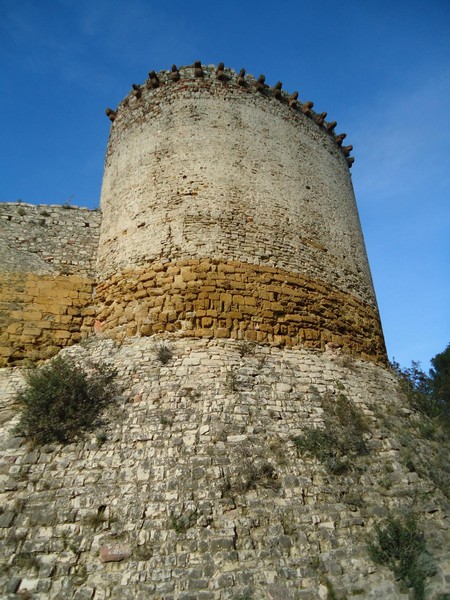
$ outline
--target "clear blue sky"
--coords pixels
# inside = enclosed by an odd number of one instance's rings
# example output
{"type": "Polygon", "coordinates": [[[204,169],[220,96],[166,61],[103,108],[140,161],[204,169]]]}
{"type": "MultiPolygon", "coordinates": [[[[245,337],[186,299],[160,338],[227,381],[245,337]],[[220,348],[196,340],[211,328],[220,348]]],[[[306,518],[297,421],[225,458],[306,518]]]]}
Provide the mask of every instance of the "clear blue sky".
{"type": "Polygon", "coordinates": [[[405,366],[416,358],[427,369],[429,359],[450,343],[450,100],[450,0],[280,0],[276,2],[249,0],[0,0],[0,66],[1,70],[0,201],[21,200],[32,203],[64,203],[92,207],[98,206],[104,157],[110,123],[103,113],[106,106],[114,107],[129,91],[133,82],[143,83],[149,70],[159,70],[200,60],[205,64],[222,62],[237,70],[243,67],[256,76],[263,72],[269,85],[281,80],[288,91],[299,90],[300,98],[314,100],[317,111],[327,111],[330,120],[338,120],[338,132],[346,131],[356,159],[352,174],[389,353],[405,366]]]}

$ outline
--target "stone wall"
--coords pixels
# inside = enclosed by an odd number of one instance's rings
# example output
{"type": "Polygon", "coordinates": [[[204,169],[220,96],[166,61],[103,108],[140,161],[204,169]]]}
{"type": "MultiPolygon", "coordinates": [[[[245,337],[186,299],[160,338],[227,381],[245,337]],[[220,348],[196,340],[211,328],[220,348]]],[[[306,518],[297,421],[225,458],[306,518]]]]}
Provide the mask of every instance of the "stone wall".
{"type": "Polygon", "coordinates": [[[444,441],[433,423],[411,409],[385,363],[384,341],[348,169],[350,161],[333,126],[295,97],[251,77],[199,66],[152,75],[114,110],[102,192],[103,223],[98,212],[66,207],[0,204],[0,326],[0,366],[44,359],[60,350],[89,371],[95,361],[116,369],[117,396],[93,431],[64,446],[52,443],[33,448],[15,429],[20,417],[16,394],[24,383],[23,370],[0,368],[0,595],[9,600],[19,595],[38,600],[238,600],[322,600],[357,596],[363,600],[405,600],[409,595],[390,571],[373,563],[367,551],[377,528],[393,516],[415,515],[436,568],[426,587],[429,600],[447,599],[450,586],[449,522],[445,512],[449,487],[444,441]],[[317,443],[304,446],[309,435],[317,443]]]}
{"type": "Polygon", "coordinates": [[[445,512],[446,501],[441,490],[439,440],[424,439],[420,432],[424,417],[414,413],[398,392],[394,376],[381,367],[329,351],[324,353],[245,344],[237,341],[156,337],[126,338],[122,345],[98,336],[63,351],[87,366],[98,360],[116,367],[120,396],[104,416],[104,424],[87,437],[65,447],[53,444],[34,449],[10,433],[18,414],[11,395],[20,383],[16,370],[0,370],[1,461],[0,466],[1,501],[0,532],[4,546],[0,583],[4,599],[28,591],[34,599],[233,600],[237,598],[311,600],[342,598],[405,600],[408,596],[390,571],[371,562],[367,545],[374,540],[374,525],[386,523],[386,517],[415,513],[436,567],[436,574],[427,581],[427,600],[441,598],[450,588],[449,524],[445,512]],[[343,398],[366,422],[363,434],[367,450],[351,458],[343,471],[299,450],[293,440],[313,428],[324,429],[328,411],[343,398]],[[158,359],[160,348],[169,349],[167,363],[158,359]]]}
{"type": "Polygon", "coordinates": [[[37,275],[30,273],[9,273],[0,275],[0,323],[2,331],[0,339],[0,366],[19,364],[26,360],[34,362],[48,358],[58,352],[60,348],[81,341],[83,332],[91,332],[94,321],[95,310],[92,306],[92,297],[94,280],[76,275],[63,276],[48,274],[37,275]]]}
{"type": "Polygon", "coordinates": [[[40,360],[79,340],[95,326],[116,336],[176,331],[179,336],[226,337],[324,349],[327,344],[339,345],[348,353],[376,361],[386,361],[383,336],[348,168],[347,150],[341,148],[341,137],[334,134],[334,126],[312,112],[308,105],[249,76],[239,78],[228,68],[218,77],[215,68],[185,68],[175,72],[164,72],[132,91],[115,114],[107,152],[101,202],[102,213],[67,206],[37,206],[20,203],[0,204],[0,287],[0,365],[18,364],[25,359],[40,360]]]}
{"type": "Polygon", "coordinates": [[[372,306],[363,303],[352,295],[335,289],[324,283],[299,274],[265,266],[232,261],[203,259],[161,262],[157,261],[142,269],[125,269],[96,287],[97,327],[120,340],[125,335],[151,335],[155,333],[168,332],[187,337],[230,338],[280,345],[298,346],[325,350],[327,344],[341,347],[344,352],[375,361],[385,361],[385,350],[378,313],[372,306]]]}
{"type": "Polygon", "coordinates": [[[56,273],[62,275],[77,275],[92,278],[95,273],[97,254],[99,229],[101,218],[101,212],[68,205],[34,205],[21,203],[0,203],[0,261],[2,273],[56,273]]]}
{"type": "Polygon", "coordinates": [[[91,307],[100,219],[100,212],[72,207],[42,205],[38,206],[21,203],[0,203],[0,366],[18,364],[25,360],[39,361],[53,355],[62,347],[80,341],[83,331],[92,329],[94,311],[91,307]]]}
{"type": "Polygon", "coordinates": [[[180,71],[181,79],[175,83],[168,78],[156,89],[143,86],[141,97],[130,95],[120,105],[111,130],[106,158],[101,200],[103,216],[99,252],[99,276],[103,278],[126,268],[144,265],[157,259],[218,258],[266,265],[301,273],[311,278],[317,278],[354,295],[365,302],[374,302],[374,294],[348,167],[343,152],[329,133],[301,111],[265,93],[256,91],[250,79],[247,87],[239,86],[231,70],[229,81],[216,80],[214,69],[204,69],[203,78],[194,78],[192,68],[180,71]]]}
{"type": "MultiPolygon", "coordinates": [[[[276,337],[304,341],[305,335],[298,330],[315,329],[314,346],[321,337],[320,326],[326,329],[319,346],[335,337],[358,352],[360,332],[358,325],[352,333],[350,322],[330,324],[316,315],[329,309],[336,315],[350,303],[358,306],[358,318],[363,329],[370,323],[370,345],[376,337],[376,351],[362,350],[362,355],[380,355],[381,328],[346,157],[333,132],[317,122],[303,104],[292,102],[284,92],[277,93],[268,86],[258,87],[254,79],[248,76],[242,84],[231,70],[225,70],[225,78],[218,79],[215,69],[203,67],[199,77],[193,68],[180,69],[177,80],[168,72],[159,73],[156,88],[153,79],[132,92],[118,107],[111,130],[105,165],[101,202],[103,216],[99,249],[99,318],[112,314],[101,305],[106,297],[113,297],[120,309],[104,326],[115,325],[126,310],[127,301],[135,302],[126,280],[150,273],[156,264],[167,261],[169,270],[190,261],[204,264],[204,260],[221,261],[230,275],[229,286],[235,292],[241,275],[235,277],[225,265],[238,264],[248,273],[250,287],[255,290],[263,273],[272,273],[277,278],[291,280],[292,294],[285,302],[290,303],[293,294],[302,297],[316,283],[309,305],[313,312],[310,317],[316,324],[309,328],[302,318],[298,326],[281,321],[275,332],[277,313],[290,315],[290,308],[263,307],[275,314],[266,322],[260,313],[240,318],[236,306],[233,327],[214,322],[214,317],[222,321],[228,317],[198,312],[177,288],[167,292],[167,304],[178,303],[178,315],[194,311],[195,330],[203,330],[202,319],[212,318],[212,334],[219,337],[226,330],[257,330],[260,342],[276,337]]],[[[210,291],[209,308],[216,312],[215,297],[224,289],[215,289],[213,276],[200,292],[210,291]]],[[[273,299],[274,295],[264,283],[260,289],[261,298],[273,299]]],[[[180,335],[192,326],[181,327],[183,316],[176,317],[180,335]]],[[[145,316],[151,324],[154,312],[145,316]]],[[[141,319],[147,303],[142,302],[141,319]]]]}

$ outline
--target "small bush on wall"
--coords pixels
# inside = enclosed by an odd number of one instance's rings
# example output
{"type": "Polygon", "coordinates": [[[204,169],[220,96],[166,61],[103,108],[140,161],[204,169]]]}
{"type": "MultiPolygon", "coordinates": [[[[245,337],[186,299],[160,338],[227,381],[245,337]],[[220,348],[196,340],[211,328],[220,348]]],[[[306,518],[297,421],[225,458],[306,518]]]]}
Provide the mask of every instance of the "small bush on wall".
{"type": "Polygon", "coordinates": [[[98,365],[92,365],[87,372],[69,358],[58,357],[43,367],[31,370],[28,375],[26,388],[18,394],[17,399],[23,410],[16,431],[37,445],[53,442],[68,443],[80,436],[83,432],[91,430],[99,423],[99,415],[106,405],[111,401],[114,391],[113,381],[114,373],[111,369],[98,365]]]}
{"type": "Polygon", "coordinates": [[[386,566],[392,570],[396,577],[400,579],[407,587],[414,589],[414,600],[425,600],[425,580],[437,571],[432,557],[428,552],[423,534],[419,531],[416,516],[411,514],[402,520],[392,517],[388,517],[385,523],[376,527],[376,541],[369,546],[369,553],[374,562],[386,566]]]}
{"type": "Polygon", "coordinates": [[[320,398],[324,414],[324,429],[308,429],[302,435],[294,437],[293,441],[300,453],[305,453],[316,458],[323,463],[332,474],[338,475],[350,470],[355,458],[368,454],[368,449],[363,436],[369,429],[364,417],[348,398],[341,391],[335,396],[329,393],[320,398]]]}

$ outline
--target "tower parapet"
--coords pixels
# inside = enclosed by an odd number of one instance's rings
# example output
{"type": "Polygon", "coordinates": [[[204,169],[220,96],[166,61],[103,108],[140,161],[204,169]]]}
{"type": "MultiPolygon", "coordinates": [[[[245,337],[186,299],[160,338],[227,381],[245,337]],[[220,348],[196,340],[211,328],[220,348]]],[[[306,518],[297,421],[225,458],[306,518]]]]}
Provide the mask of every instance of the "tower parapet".
{"type": "Polygon", "coordinates": [[[110,332],[149,335],[165,331],[191,337],[228,337],[281,345],[295,345],[323,349],[329,342],[341,346],[345,351],[369,359],[384,360],[385,350],[379,317],[348,166],[349,147],[341,148],[343,137],[334,135],[335,123],[326,123],[325,116],[312,113],[312,103],[300,103],[298,95],[284,92],[280,83],[268,87],[263,76],[256,79],[244,73],[197,63],[191,67],[172,67],[172,71],[152,72],[144,85],[136,85],[114,113],[106,159],[101,201],[103,213],[98,264],[97,304],[99,325],[110,332]]]}

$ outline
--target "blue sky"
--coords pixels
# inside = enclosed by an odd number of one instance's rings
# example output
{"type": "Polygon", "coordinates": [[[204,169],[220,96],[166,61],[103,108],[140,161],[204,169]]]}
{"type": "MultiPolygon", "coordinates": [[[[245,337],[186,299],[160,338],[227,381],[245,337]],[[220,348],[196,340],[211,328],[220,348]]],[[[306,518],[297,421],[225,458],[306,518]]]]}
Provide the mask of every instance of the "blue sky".
{"type": "Polygon", "coordinates": [[[133,82],[142,83],[151,69],[156,71],[201,60],[205,64],[222,62],[238,71],[242,67],[256,76],[263,72],[269,85],[281,80],[286,91],[298,90],[302,100],[313,100],[318,112],[327,111],[330,120],[338,121],[337,131],[348,133],[346,142],[353,145],[356,159],[352,175],[389,353],[405,366],[417,359],[424,365],[450,342],[450,123],[447,112],[450,100],[450,0],[280,0],[274,3],[261,0],[191,0],[0,0],[1,133],[0,142],[0,201],[21,200],[32,203],[64,203],[92,207],[98,206],[104,157],[110,123],[103,113],[106,106],[114,107],[128,93],[133,82]]]}

